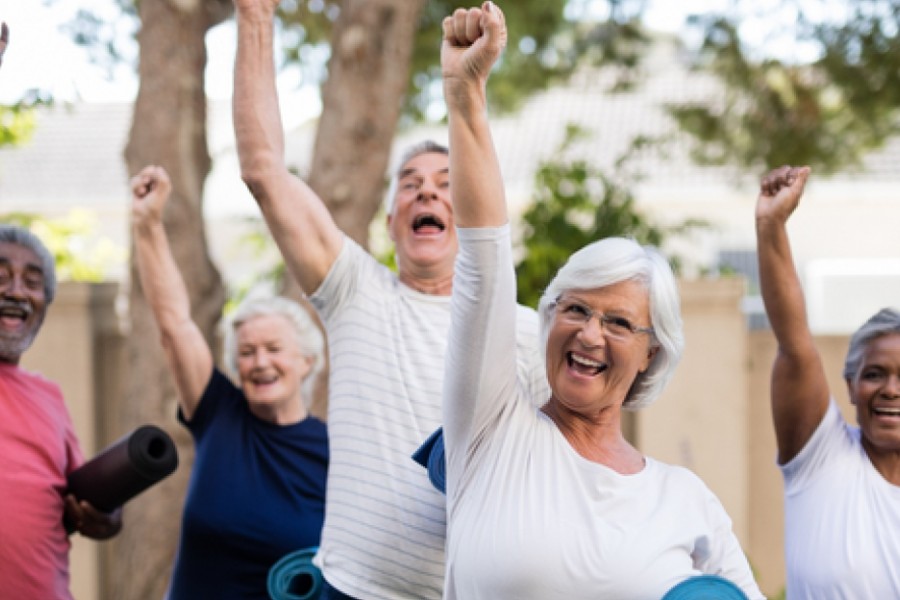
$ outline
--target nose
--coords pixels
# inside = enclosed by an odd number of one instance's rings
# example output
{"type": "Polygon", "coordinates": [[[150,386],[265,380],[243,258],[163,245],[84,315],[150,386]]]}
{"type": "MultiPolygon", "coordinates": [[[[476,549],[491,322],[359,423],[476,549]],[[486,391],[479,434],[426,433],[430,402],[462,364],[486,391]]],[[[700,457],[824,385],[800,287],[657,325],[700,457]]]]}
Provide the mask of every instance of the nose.
{"type": "Polygon", "coordinates": [[[18,299],[23,299],[27,297],[26,291],[26,287],[22,278],[17,276],[14,276],[9,278],[5,284],[0,289],[0,296],[18,299]]]}
{"type": "Polygon", "coordinates": [[[263,368],[269,365],[270,362],[268,354],[265,350],[258,349],[253,352],[252,359],[252,364],[253,368],[263,368]]]}
{"type": "Polygon", "coordinates": [[[587,347],[595,347],[600,345],[605,339],[603,332],[603,327],[599,318],[593,316],[586,320],[580,329],[577,334],[578,339],[587,347]]]}
{"type": "Polygon", "coordinates": [[[900,375],[896,374],[893,374],[889,376],[882,393],[887,397],[892,398],[900,398],[900,375]]]}
{"type": "Polygon", "coordinates": [[[433,182],[427,180],[423,182],[418,191],[417,196],[417,201],[425,201],[434,200],[437,198],[438,188],[433,182]]]}

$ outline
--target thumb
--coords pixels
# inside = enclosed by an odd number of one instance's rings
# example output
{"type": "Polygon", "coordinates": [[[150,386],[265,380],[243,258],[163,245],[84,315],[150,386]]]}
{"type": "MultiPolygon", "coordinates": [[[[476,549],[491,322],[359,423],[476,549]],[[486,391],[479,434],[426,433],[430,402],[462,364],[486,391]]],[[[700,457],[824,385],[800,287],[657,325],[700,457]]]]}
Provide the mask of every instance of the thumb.
{"type": "Polygon", "coordinates": [[[795,184],[802,193],[805,186],[809,176],[811,172],[811,168],[809,166],[805,166],[797,169],[796,174],[795,184]]]}
{"type": "Polygon", "coordinates": [[[507,41],[507,31],[505,21],[505,17],[501,9],[495,4],[489,0],[482,4],[482,12],[480,25],[485,36],[485,41],[490,48],[499,54],[505,48],[507,41]]]}

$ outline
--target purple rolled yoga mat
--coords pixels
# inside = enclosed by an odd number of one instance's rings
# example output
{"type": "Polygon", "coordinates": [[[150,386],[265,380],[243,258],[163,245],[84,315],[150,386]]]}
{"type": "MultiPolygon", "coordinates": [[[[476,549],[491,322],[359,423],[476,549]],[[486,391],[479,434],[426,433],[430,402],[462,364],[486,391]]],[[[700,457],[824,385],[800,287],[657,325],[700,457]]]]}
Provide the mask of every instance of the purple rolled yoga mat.
{"type": "Polygon", "coordinates": [[[86,500],[101,511],[111,512],[176,470],[178,463],[177,448],[169,435],[154,425],[144,425],[131,432],[109,446],[68,476],[68,491],[81,500],[86,500]]]}

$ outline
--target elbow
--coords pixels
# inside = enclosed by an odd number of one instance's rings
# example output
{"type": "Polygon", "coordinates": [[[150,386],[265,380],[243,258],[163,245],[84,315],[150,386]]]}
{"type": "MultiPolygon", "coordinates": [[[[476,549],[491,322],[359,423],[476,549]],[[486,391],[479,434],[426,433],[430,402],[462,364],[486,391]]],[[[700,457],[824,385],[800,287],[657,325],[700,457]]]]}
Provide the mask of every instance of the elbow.
{"type": "Polygon", "coordinates": [[[283,170],[283,166],[279,164],[267,153],[260,153],[253,156],[241,156],[240,165],[241,178],[255,200],[262,201],[267,197],[267,190],[278,175],[279,167],[283,170]]]}

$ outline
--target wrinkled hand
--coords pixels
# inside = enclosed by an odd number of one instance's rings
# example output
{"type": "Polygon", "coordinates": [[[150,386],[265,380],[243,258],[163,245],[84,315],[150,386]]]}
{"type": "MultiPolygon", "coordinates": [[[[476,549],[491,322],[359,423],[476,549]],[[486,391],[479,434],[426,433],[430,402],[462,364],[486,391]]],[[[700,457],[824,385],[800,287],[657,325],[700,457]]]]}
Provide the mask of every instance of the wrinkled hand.
{"type": "Polygon", "coordinates": [[[0,22],[0,65],[2,65],[2,59],[7,47],[9,40],[9,28],[5,22],[0,22]]]}
{"type": "Polygon", "coordinates": [[[147,166],[131,179],[132,201],[132,216],[135,224],[142,224],[154,222],[161,222],[164,208],[169,198],[172,186],[168,173],[160,166],[147,166]]]}
{"type": "Polygon", "coordinates": [[[118,534],[122,527],[122,511],[121,507],[109,513],[105,513],[95,508],[85,500],[78,501],[74,495],[68,494],[65,499],[65,520],[73,526],[75,531],[86,537],[98,540],[108,539],[118,534]]]}
{"type": "Polygon", "coordinates": [[[500,56],[507,43],[507,31],[503,12],[492,2],[483,2],[481,8],[459,9],[443,20],[443,40],[441,50],[441,63],[445,86],[457,82],[476,82],[483,85],[486,81],[493,66],[500,56]]]}
{"type": "Polygon", "coordinates": [[[775,219],[780,222],[786,222],[798,205],[811,170],[809,166],[799,167],[783,166],[773,170],[761,180],[760,193],[757,201],[756,214],[757,220],[775,219]]]}

